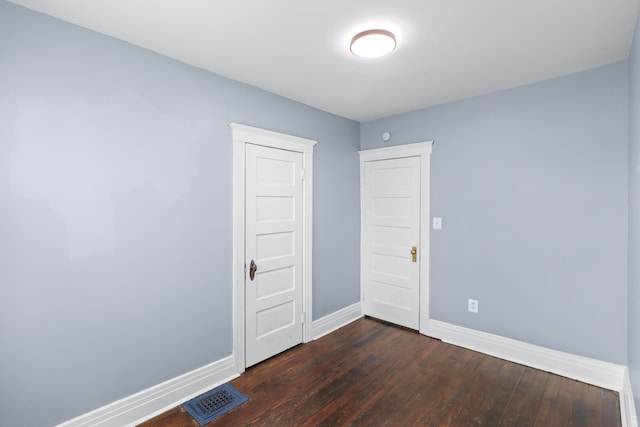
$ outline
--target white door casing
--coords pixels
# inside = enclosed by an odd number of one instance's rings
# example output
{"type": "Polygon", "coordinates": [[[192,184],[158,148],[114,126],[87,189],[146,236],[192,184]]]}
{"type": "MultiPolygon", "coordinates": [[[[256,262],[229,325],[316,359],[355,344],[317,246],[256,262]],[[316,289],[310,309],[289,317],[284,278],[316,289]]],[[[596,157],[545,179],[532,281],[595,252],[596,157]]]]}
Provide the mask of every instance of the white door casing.
{"type": "Polygon", "coordinates": [[[367,267],[366,256],[368,240],[366,213],[367,209],[365,194],[365,185],[366,163],[371,162],[417,157],[420,165],[419,184],[420,201],[419,230],[417,237],[417,264],[419,279],[419,324],[417,329],[423,334],[427,335],[429,320],[430,244],[429,240],[430,202],[429,190],[430,186],[430,158],[433,142],[427,142],[403,145],[360,151],[360,167],[361,177],[360,181],[361,191],[361,299],[363,303],[363,312],[366,312],[365,302],[367,299],[366,290],[367,267]]]}
{"type": "Polygon", "coordinates": [[[419,289],[420,277],[418,251],[423,251],[419,245],[420,235],[420,157],[407,157],[395,159],[381,160],[365,162],[365,190],[364,194],[365,222],[364,281],[365,285],[364,314],[413,329],[419,329],[419,289]]]}
{"type": "MultiPolygon", "coordinates": [[[[232,131],[234,164],[233,195],[234,199],[233,228],[233,351],[235,370],[239,373],[245,372],[246,364],[246,352],[245,337],[246,333],[245,286],[245,264],[246,246],[245,218],[247,206],[245,204],[246,152],[249,144],[300,153],[302,157],[302,210],[301,214],[302,224],[301,238],[302,258],[302,340],[307,343],[311,338],[311,315],[312,241],[312,228],[313,148],[317,141],[310,140],[233,123],[229,125],[232,131]]],[[[247,262],[247,278],[249,274],[250,258],[247,262]]]]}
{"type": "Polygon", "coordinates": [[[246,144],[245,193],[245,263],[247,270],[245,277],[246,367],[251,366],[302,342],[302,206],[302,153],[250,144],[246,144]]]}

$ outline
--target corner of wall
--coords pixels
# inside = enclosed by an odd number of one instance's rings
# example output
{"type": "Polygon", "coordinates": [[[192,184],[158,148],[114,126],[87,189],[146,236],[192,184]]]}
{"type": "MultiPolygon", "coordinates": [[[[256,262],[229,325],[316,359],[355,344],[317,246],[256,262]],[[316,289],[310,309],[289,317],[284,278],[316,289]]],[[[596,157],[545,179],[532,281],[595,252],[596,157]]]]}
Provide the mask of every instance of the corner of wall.
{"type": "Polygon", "coordinates": [[[619,394],[620,398],[620,407],[622,427],[638,427],[638,422],[631,382],[630,378],[629,369],[625,367],[625,371],[623,381],[623,388],[619,394]]]}
{"type": "Polygon", "coordinates": [[[364,316],[363,314],[361,302],[358,302],[321,318],[312,322],[311,335],[314,340],[322,337],[364,316]]]}

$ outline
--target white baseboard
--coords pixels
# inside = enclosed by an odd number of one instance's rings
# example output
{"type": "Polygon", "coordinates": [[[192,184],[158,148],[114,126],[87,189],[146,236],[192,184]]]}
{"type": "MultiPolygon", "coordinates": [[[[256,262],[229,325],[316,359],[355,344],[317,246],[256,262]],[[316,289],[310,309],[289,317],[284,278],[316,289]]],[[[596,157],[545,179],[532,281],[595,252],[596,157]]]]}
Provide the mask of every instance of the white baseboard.
{"type": "Polygon", "coordinates": [[[553,373],[583,382],[619,392],[623,390],[623,380],[626,367],[624,366],[546,348],[499,336],[462,327],[431,319],[427,335],[440,339],[445,342],[477,351],[503,359],[553,373]]]}
{"type": "MultiPolygon", "coordinates": [[[[134,394],[62,423],[55,427],[111,427],[134,426],[174,407],[215,387],[239,376],[232,355],[134,394]]],[[[319,338],[362,317],[361,303],[356,303],[313,322],[311,329],[313,339],[319,338]]]]}
{"type": "Polygon", "coordinates": [[[623,387],[619,394],[620,398],[620,406],[622,427],[638,427],[638,422],[633,393],[630,378],[629,369],[625,368],[623,383],[623,387]]]}
{"type": "Polygon", "coordinates": [[[354,304],[312,322],[311,331],[312,339],[317,339],[334,331],[362,317],[362,307],[360,302],[354,304]]]}
{"type": "MultiPolygon", "coordinates": [[[[627,367],[558,351],[458,326],[431,319],[427,335],[449,343],[518,363],[619,392],[622,423],[622,427],[638,427],[636,411],[627,367]]],[[[233,355],[159,384],[58,425],[57,427],[86,427],[90,426],[111,427],[134,426],[234,378],[239,376],[234,365],[233,355]]],[[[358,319],[363,316],[361,304],[357,303],[312,322],[312,339],[322,337],[358,319]]]]}
{"type": "Polygon", "coordinates": [[[90,426],[111,427],[134,426],[172,408],[238,376],[234,366],[233,356],[229,356],[210,364],[174,378],[112,403],[58,425],[57,427],[85,427],[90,426]]]}

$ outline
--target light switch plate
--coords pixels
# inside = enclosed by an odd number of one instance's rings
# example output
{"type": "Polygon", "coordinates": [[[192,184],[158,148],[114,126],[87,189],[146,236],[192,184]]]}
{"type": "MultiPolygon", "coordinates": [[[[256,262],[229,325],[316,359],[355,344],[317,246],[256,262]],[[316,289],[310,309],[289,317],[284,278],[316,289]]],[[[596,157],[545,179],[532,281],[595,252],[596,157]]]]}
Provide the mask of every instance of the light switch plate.
{"type": "Polygon", "coordinates": [[[442,218],[440,217],[434,217],[433,220],[433,228],[434,230],[438,230],[442,229],[442,218]]]}

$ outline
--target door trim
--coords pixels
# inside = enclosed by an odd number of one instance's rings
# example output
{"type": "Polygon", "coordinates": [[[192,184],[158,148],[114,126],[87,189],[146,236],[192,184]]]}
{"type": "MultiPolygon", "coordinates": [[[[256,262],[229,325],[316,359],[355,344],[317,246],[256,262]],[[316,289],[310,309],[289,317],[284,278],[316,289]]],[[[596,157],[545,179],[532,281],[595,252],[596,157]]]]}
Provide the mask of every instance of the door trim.
{"type": "Polygon", "coordinates": [[[426,336],[429,328],[430,258],[430,159],[432,151],[433,141],[424,142],[359,151],[360,159],[360,189],[361,211],[361,243],[360,247],[361,259],[360,279],[362,312],[364,313],[365,267],[364,263],[365,243],[365,208],[364,204],[365,184],[364,163],[371,161],[397,159],[395,158],[420,157],[421,179],[420,193],[421,203],[420,228],[420,249],[419,253],[420,263],[420,277],[419,332],[426,336]]]}
{"type": "Polygon", "coordinates": [[[229,123],[232,132],[233,152],[233,313],[232,326],[234,364],[237,372],[241,373],[245,371],[245,250],[245,154],[246,144],[252,144],[302,153],[304,174],[303,187],[303,305],[303,342],[308,342],[312,339],[311,334],[312,312],[312,230],[313,148],[317,141],[302,138],[234,123],[229,123]]]}

